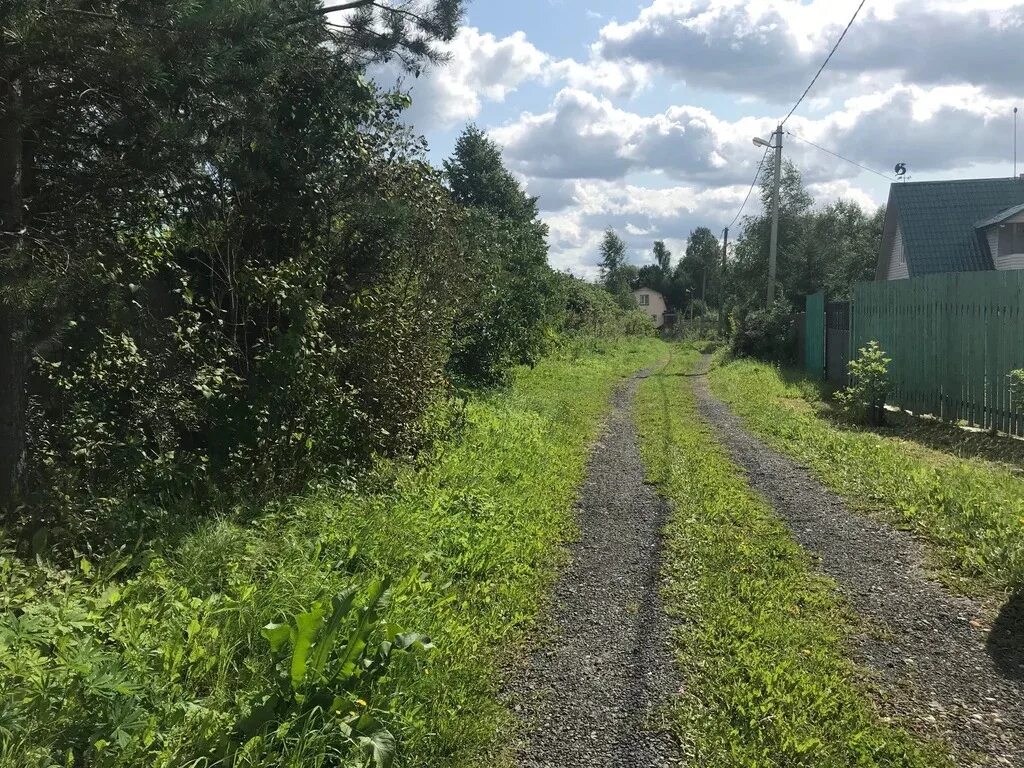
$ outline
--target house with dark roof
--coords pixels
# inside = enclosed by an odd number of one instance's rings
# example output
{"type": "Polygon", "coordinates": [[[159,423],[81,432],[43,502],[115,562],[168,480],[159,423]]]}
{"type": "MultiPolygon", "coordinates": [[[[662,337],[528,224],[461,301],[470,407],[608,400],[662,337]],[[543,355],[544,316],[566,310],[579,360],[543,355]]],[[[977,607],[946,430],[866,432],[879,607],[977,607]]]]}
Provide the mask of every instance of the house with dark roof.
{"type": "Polygon", "coordinates": [[[891,185],[875,280],[892,280],[938,273],[987,270],[1024,269],[1024,177],[1011,178],[924,182],[902,182],[891,185]]]}

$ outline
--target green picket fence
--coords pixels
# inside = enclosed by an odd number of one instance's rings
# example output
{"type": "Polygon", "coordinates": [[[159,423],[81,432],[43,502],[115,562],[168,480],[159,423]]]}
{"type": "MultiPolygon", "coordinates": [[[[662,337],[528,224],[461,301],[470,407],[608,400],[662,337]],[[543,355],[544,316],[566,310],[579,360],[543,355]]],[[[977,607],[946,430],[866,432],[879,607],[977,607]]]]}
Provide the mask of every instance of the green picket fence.
{"type": "Polygon", "coordinates": [[[890,369],[895,386],[889,402],[911,411],[1024,436],[1024,403],[1010,403],[1008,372],[1024,366],[1024,271],[988,271],[936,275],[899,281],[861,283],[856,286],[851,311],[851,348],[854,353],[874,338],[893,360],[890,369]]]}

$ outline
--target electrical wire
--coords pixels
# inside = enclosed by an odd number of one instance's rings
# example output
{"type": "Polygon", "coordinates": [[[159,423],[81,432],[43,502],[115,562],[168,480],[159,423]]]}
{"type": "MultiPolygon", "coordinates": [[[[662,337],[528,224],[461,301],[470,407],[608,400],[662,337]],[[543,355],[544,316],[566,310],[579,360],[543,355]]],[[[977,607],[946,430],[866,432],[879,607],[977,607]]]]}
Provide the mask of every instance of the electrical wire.
{"type": "Polygon", "coordinates": [[[797,109],[808,94],[828,64],[857,18],[860,12],[866,3],[866,0],[861,0],[861,2],[844,30],[814,77],[794,106],[779,125],[784,125],[797,109]]]}
{"type": "Polygon", "coordinates": [[[754,176],[753,180],[741,205],[739,210],[734,218],[727,228],[731,229],[739,219],[746,205],[749,200],[750,196],[760,177],[761,171],[763,167],[764,161],[768,153],[769,147],[766,147],[754,176]]]}
{"type": "Polygon", "coordinates": [[[891,177],[884,174],[841,155],[818,145],[795,134],[790,131],[786,131],[786,134],[825,153],[851,164],[863,170],[867,171],[887,180],[891,181],[891,177]]]}
{"type": "MultiPolygon", "coordinates": [[[[813,87],[829,63],[868,0],[861,0],[856,10],[828,55],[806,89],[780,124],[780,129],[795,112],[813,87]]],[[[750,187],[739,210],[729,226],[731,229],[739,219],[758,180],[770,147],[766,147],[750,187]]],[[[791,133],[797,139],[855,165],[878,175],[883,175],[875,171],[805,140],[791,133]]]]}

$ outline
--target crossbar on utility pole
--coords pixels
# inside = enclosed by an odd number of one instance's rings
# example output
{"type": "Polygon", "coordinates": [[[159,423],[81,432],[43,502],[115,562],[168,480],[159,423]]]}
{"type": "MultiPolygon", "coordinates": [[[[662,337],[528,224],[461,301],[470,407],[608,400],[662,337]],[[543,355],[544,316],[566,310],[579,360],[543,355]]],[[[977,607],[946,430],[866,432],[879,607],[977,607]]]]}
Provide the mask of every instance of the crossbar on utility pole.
{"type": "Polygon", "coordinates": [[[767,294],[767,303],[769,307],[774,303],[777,265],[777,253],[782,159],[782,141],[783,129],[781,123],[774,134],[775,146],[774,179],[772,197],[772,223],[770,241],[767,294]]]}

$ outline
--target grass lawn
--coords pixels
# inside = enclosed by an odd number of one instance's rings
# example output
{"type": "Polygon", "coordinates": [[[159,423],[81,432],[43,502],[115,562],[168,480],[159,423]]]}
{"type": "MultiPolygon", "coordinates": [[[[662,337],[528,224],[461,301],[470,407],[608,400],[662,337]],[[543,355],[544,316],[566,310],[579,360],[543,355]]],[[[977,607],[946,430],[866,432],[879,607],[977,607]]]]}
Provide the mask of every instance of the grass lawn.
{"type": "Polygon", "coordinates": [[[813,405],[819,394],[813,383],[783,376],[776,367],[742,359],[714,368],[710,376],[711,389],[741,416],[749,428],[773,446],[808,466],[824,483],[859,508],[895,515],[895,521],[921,534],[927,541],[945,580],[965,590],[1002,593],[1024,586],[1024,476],[1008,465],[975,458],[965,458],[912,441],[899,439],[852,427],[844,427],[819,414],[813,405]]]}
{"type": "Polygon", "coordinates": [[[889,768],[935,768],[951,764],[936,746],[921,742],[900,727],[883,722],[843,649],[853,621],[830,581],[814,572],[810,561],[766,503],[751,491],[743,476],[698,417],[688,379],[679,375],[692,369],[698,353],[678,346],[667,370],[642,382],[636,406],[642,453],[652,479],[672,504],[673,512],[666,533],[666,606],[677,624],[673,639],[682,674],[683,693],[672,715],[673,726],[691,765],[724,768],[885,766],[889,768]]]}
{"type": "Polygon", "coordinates": [[[664,355],[667,347],[654,339],[591,343],[519,373],[511,389],[469,401],[464,431],[420,466],[384,465],[354,490],[328,492],[293,500],[249,523],[222,519],[193,532],[168,551],[98,561],[84,555],[76,569],[61,569],[0,551],[0,765],[19,768],[80,765],[184,768],[221,765],[225,751],[235,755],[234,766],[382,766],[392,735],[397,742],[396,766],[443,767],[508,763],[495,737],[511,724],[497,697],[497,677],[541,608],[574,527],[571,507],[585,470],[586,457],[617,381],[664,355]],[[434,648],[401,631],[427,633],[434,648]],[[350,610],[344,597],[349,587],[357,589],[350,610]],[[331,615],[337,611],[341,627],[332,635],[331,615]],[[387,600],[374,597],[390,581],[387,600]]]}

